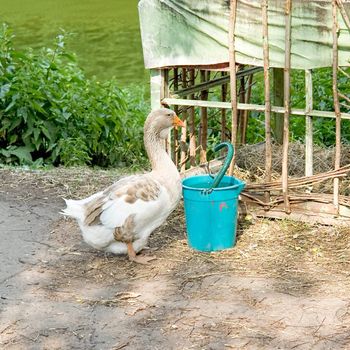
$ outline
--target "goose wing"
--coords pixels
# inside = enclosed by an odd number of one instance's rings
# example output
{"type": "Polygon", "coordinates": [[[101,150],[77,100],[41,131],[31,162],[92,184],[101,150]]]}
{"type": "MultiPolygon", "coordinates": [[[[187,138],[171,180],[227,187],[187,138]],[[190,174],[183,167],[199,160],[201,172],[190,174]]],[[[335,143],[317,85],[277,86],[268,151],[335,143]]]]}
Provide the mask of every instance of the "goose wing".
{"type": "Polygon", "coordinates": [[[127,177],[120,180],[103,191],[99,197],[86,204],[85,211],[85,225],[90,226],[99,224],[112,229],[123,226],[126,223],[127,219],[132,217],[138,226],[146,225],[149,221],[157,217],[167,203],[167,195],[166,190],[160,183],[149,176],[145,175],[127,177]]]}

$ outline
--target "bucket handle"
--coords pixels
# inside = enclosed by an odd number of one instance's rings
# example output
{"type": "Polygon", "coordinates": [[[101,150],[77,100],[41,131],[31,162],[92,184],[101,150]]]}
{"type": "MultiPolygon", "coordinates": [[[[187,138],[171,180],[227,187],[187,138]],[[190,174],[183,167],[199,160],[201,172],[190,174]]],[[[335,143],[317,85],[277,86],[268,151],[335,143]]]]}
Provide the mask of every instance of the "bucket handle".
{"type": "Polygon", "coordinates": [[[225,147],[227,147],[227,153],[226,158],[222,167],[218,173],[215,177],[213,182],[210,188],[203,190],[204,195],[205,194],[210,194],[213,190],[215,188],[219,185],[222,179],[230,165],[231,162],[234,154],[234,149],[232,144],[228,142],[223,142],[219,144],[214,148],[214,152],[216,152],[220,150],[225,147]]]}

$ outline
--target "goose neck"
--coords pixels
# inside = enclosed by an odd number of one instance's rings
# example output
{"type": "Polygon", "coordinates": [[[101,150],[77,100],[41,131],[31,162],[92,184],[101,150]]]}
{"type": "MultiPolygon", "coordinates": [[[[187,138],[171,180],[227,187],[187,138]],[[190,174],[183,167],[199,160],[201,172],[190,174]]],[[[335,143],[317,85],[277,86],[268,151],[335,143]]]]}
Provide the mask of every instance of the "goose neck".
{"type": "Polygon", "coordinates": [[[145,133],[144,139],[145,147],[147,154],[152,166],[152,170],[156,171],[165,170],[169,170],[169,167],[175,167],[175,166],[165,149],[165,141],[159,137],[153,134],[145,133]]]}

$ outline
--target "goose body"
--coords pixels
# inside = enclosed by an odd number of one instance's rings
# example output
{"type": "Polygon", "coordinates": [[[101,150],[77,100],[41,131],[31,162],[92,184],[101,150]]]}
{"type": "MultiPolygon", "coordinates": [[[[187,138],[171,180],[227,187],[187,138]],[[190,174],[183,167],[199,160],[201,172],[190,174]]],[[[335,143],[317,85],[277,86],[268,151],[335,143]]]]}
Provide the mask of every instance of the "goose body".
{"type": "Polygon", "coordinates": [[[146,244],[151,233],[164,222],[177,205],[181,197],[181,182],[178,170],[165,150],[165,141],[172,126],[183,126],[182,122],[172,110],[163,108],[150,113],[146,120],[144,128],[144,141],[146,150],[152,166],[152,171],[145,174],[129,176],[121,179],[104,190],[84,199],[78,200],[66,200],[67,207],[63,210],[62,214],[75,218],[79,225],[85,242],[94,248],[117,254],[128,254],[130,260],[146,264],[151,258],[136,255],[146,244]]]}

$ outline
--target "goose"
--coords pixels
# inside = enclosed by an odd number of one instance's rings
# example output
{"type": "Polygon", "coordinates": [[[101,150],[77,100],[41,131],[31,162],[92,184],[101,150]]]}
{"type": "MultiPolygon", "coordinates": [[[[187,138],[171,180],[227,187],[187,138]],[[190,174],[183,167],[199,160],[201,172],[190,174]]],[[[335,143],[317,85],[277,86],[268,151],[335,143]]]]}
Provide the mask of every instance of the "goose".
{"type": "Polygon", "coordinates": [[[183,127],[184,123],[173,111],[167,108],[162,108],[152,111],[148,116],[144,125],[144,145],[152,168],[151,172],[124,177],[107,188],[84,199],[79,200],[65,199],[66,207],[60,214],[76,219],[80,227],[84,241],[89,245],[99,250],[116,254],[127,254],[130,261],[146,264],[156,257],[137,254],[146,246],[150,234],[163,223],[180,201],[182,189],[180,175],[175,165],[165,149],[165,142],[172,127],[183,127]]]}

